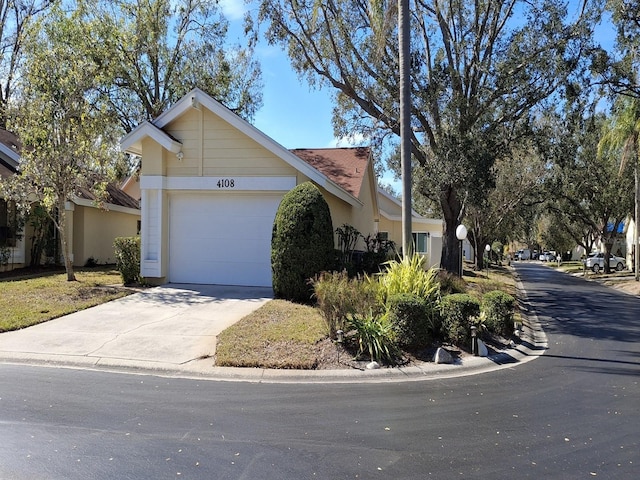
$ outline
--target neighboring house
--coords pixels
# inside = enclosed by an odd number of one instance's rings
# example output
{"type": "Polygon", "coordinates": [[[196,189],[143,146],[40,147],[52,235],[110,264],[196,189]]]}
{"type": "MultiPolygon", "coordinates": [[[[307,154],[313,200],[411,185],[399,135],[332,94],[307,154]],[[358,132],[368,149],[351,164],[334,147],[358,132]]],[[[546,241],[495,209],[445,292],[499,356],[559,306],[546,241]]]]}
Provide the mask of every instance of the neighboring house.
{"type": "MultiPolygon", "coordinates": [[[[0,248],[2,252],[7,254],[7,258],[0,258],[0,263],[6,263],[7,265],[0,265],[0,268],[13,268],[25,265],[25,241],[23,233],[16,230],[17,212],[13,202],[0,198],[0,248]]],[[[20,147],[17,137],[7,130],[0,129],[0,179],[8,178],[16,173],[19,162],[19,154],[17,153],[20,147]]]]}
{"type": "MultiPolygon", "coordinates": [[[[121,236],[133,236],[140,232],[140,215],[139,202],[116,186],[108,186],[106,200],[98,207],[92,194],[87,190],[83,190],[70,202],[66,203],[67,217],[67,230],[71,256],[74,266],[84,266],[90,258],[99,263],[106,264],[115,263],[113,243],[115,238],[121,236]]],[[[31,248],[33,241],[33,227],[27,223],[21,232],[10,231],[11,223],[7,217],[14,212],[11,203],[0,199],[0,247],[3,243],[9,243],[12,255],[10,262],[13,269],[31,264],[31,248]],[[8,234],[12,237],[7,239],[8,234]]],[[[7,177],[16,173],[19,166],[19,144],[17,138],[8,131],[0,129],[0,176],[7,177]]],[[[48,261],[55,262],[62,258],[38,259],[37,264],[48,261]]],[[[53,231],[54,238],[58,237],[57,232],[53,231]]]]}
{"type": "MultiPolygon", "coordinates": [[[[141,157],[139,181],[142,212],[142,243],[141,274],[152,283],[163,282],[271,286],[271,235],[276,211],[284,194],[300,183],[311,181],[320,189],[330,208],[334,229],[346,224],[351,225],[364,235],[382,230],[376,180],[370,150],[366,148],[311,149],[288,150],[200,90],[194,89],[154,121],[142,124],[121,140],[121,149],[141,157]]],[[[390,218],[385,226],[391,240],[398,242],[395,231],[401,231],[390,218]]],[[[418,241],[423,238],[419,233],[432,233],[419,222],[418,241]]],[[[362,242],[356,248],[365,248],[362,242]]]]}
{"type": "MultiPolygon", "coordinates": [[[[441,219],[426,218],[412,210],[412,229],[413,241],[416,252],[426,256],[426,267],[439,267],[441,259],[443,223],[441,219]]],[[[379,187],[378,192],[378,200],[380,211],[379,233],[386,239],[394,241],[398,249],[402,246],[402,205],[400,201],[379,187]]]]}

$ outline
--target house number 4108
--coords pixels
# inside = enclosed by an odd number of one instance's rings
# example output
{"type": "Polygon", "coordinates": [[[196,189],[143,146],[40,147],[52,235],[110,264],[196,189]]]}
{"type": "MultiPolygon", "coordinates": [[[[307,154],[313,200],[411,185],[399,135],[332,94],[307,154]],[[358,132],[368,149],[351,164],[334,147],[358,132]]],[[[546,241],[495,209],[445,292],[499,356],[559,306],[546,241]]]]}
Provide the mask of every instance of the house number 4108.
{"type": "Polygon", "coordinates": [[[235,187],[235,183],[234,179],[219,179],[217,183],[217,187],[220,188],[233,188],[235,187]]]}

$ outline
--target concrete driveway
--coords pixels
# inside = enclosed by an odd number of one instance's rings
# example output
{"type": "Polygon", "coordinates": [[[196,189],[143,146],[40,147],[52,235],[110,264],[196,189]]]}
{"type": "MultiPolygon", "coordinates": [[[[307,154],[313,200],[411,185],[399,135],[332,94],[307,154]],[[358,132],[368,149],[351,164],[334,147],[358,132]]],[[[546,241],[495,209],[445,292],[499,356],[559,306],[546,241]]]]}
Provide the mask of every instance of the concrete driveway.
{"type": "MultiPolygon", "coordinates": [[[[271,288],[199,285],[169,284],[150,289],[88,309],[21,330],[0,334],[0,360],[91,366],[105,366],[171,370],[204,361],[215,353],[216,336],[223,330],[258,308],[273,297],[271,288]]],[[[207,359],[206,364],[211,366],[213,360],[207,359]]]]}

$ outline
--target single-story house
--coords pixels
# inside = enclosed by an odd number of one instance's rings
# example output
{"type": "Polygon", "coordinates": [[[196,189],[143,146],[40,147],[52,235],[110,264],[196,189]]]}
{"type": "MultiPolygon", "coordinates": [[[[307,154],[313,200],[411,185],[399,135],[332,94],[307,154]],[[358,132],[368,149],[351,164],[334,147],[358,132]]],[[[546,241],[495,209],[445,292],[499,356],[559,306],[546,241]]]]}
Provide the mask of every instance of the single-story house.
{"type": "MultiPolygon", "coordinates": [[[[390,239],[400,244],[396,201],[379,194],[370,149],[364,148],[308,149],[288,150],[200,90],[195,88],[155,120],[141,124],[121,141],[122,150],[141,157],[139,180],[141,204],[141,274],[152,283],[163,282],[271,286],[270,246],[273,223],[277,209],[284,194],[302,182],[311,181],[321,190],[330,208],[334,229],[346,224],[353,226],[364,235],[381,231],[387,232],[390,239]],[[381,210],[379,201],[389,206],[381,210]]],[[[428,248],[439,250],[436,239],[441,236],[442,225],[417,217],[418,239],[428,248]]],[[[126,188],[135,191],[134,184],[126,188]]]]}
{"type": "MultiPolygon", "coordinates": [[[[100,264],[114,264],[115,260],[113,243],[115,238],[121,236],[134,236],[140,232],[140,215],[139,202],[118,187],[111,184],[107,189],[107,199],[98,207],[93,194],[88,190],[82,190],[66,205],[67,215],[67,233],[69,241],[70,253],[74,266],[84,266],[90,258],[100,264]]],[[[10,248],[10,256],[8,268],[18,268],[31,264],[31,248],[33,241],[33,228],[28,221],[21,232],[16,232],[11,217],[16,212],[11,202],[0,199],[0,245],[10,248]]],[[[5,178],[16,173],[20,162],[18,138],[10,132],[0,129],[0,175],[5,178]]],[[[58,247],[54,257],[40,259],[35,263],[48,262],[61,262],[61,253],[58,247]]],[[[53,229],[51,233],[57,240],[57,232],[53,229]]]]}

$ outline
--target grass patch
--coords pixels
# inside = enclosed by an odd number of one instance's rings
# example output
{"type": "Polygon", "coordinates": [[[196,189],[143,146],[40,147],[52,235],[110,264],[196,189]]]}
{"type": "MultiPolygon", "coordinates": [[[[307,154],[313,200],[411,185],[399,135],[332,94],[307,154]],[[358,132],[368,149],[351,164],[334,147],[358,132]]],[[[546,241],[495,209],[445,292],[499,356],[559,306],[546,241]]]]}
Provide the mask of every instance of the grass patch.
{"type": "Polygon", "coordinates": [[[67,282],[65,273],[56,272],[19,276],[7,276],[0,279],[0,289],[3,293],[0,297],[0,332],[20,329],[43,322],[118,298],[128,295],[128,292],[120,288],[121,280],[120,273],[112,268],[76,269],[77,282],[67,282]]]}
{"type": "Polygon", "coordinates": [[[488,277],[486,269],[481,272],[474,272],[469,276],[465,270],[464,278],[469,288],[469,293],[480,297],[485,293],[495,290],[500,290],[513,296],[516,297],[516,282],[512,273],[503,267],[498,267],[492,266],[489,270],[488,277]]]}
{"type": "Polygon", "coordinates": [[[327,336],[325,323],[318,309],[282,300],[272,300],[254,312],[221,333],[217,340],[216,351],[216,365],[246,367],[292,369],[312,369],[317,367],[318,359],[313,347],[327,336]]]}

